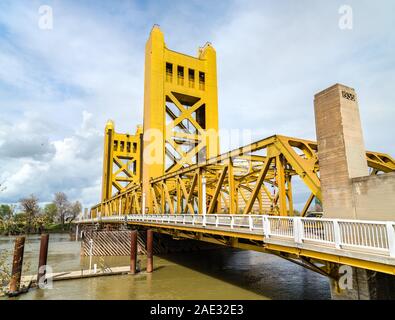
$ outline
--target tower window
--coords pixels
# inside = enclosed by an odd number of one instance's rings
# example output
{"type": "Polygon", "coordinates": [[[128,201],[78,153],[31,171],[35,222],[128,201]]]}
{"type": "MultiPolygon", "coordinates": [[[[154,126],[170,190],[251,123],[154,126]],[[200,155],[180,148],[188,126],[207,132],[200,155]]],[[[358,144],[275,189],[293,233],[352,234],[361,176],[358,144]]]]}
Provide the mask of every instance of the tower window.
{"type": "Polygon", "coordinates": [[[190,88],[194,88],[195,82],[195,71],[194,69],[190,69],[188,70],[189,86],[190,88]]]}
{"type": "Polygon", "coordinates": [[[166,63],[166,82],[172,82],[173,70],[173,65],[170,63],[166,63]]]}
{"type": "Polygon", "coordinates": [[[199,72],[199,89],[201,90],[205,90],[205,73],[203,72],[199,72]]]}
{"type": "Polygon", "coordinates": [[[178,85],[184,85],[184,67],[180,66],[178,66],[177,69],[177,75],[178,81],[178,85]]]}

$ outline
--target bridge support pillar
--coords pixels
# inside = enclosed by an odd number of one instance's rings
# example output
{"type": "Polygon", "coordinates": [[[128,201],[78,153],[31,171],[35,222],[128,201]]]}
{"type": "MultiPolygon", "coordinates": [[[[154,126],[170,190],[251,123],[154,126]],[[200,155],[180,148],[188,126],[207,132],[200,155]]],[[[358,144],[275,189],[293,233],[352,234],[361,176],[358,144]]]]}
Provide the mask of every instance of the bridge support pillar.
{"type": "Polygon", "coordinates": [[[46,269],[48,252],[49,234],[42,234],[41,236],[40,245],[39,260],[37,278],[37,284],[39,284],[41,279],[42,283],[45,279],[46,278],[42,279],[46,274],[46,269]]]}
{"type": "Polygon", "coordinates": [[[391,172],[384,175],[369,174],[368,162],[366,158],[366,154],[360,117],[357,96],[353,88],[337,84],[315,95],[314,103],[319,162],[323,209],[325,218],[334,218],[380,220],[393,221],[393,211],[395,200],[393,193],[395,186],[395,173],[391,172]]]}
{"type": "Polygon", "coordinates": [[[315,113],[316,131],[318,147],[318,153],[320,168],[320,178],[323,201],[324,217],[335,218],[349,218],[353,219],[360,218],[357,215],[353,198],[352,178],[366,176],[369,174],[364,143],[357,99],[354,89],[338,84],[337,84],[315,95],[314,106],[315,104],[315,113]]]}
{"type": "Polygon", "coordinates": [[[330,281],[331,296],[333,300],[391,300],[395,299],[395,276],[378,272],[352,267],[348,267],[349,271],[340,277],[339,281],[331,280],[330,281]]]}
{"type": "Polygon", "coordinates": [[[131,274],[135,274],[136,272],[137,252],[137,230],[132,230],[131,233],[131,239],[130,258],[130,272],[131,274]]]}
{"type": "Polygon", "coordinates": [[[147,270],[146,268],[147,273],[152,273],[153,269],[153,231],[151,230],[147,230],[147,242],[146,240],[147,248],[147,270]]]}
{"type": "Polygon", "coordinates": [[[9,295],[12,296],[19,294],[20,286],[22,272],[23,260],[25,240],[25,236],[20,237],[16,238],[15,243],[13,260],[11,277],[9,289],[9,295]]]}

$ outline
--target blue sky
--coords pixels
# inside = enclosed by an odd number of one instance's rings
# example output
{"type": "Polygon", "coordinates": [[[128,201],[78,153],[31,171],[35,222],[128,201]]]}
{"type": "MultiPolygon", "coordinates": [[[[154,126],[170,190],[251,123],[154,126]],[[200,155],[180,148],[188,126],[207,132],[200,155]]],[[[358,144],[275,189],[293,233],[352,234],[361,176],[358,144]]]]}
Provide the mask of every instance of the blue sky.
{"type": "MultiPolygon", "coordinates": [[[[315,140],[313,97],[315,93],[337,82],[354,87],[358,95],[366,148],[395,155],[394,129],[395,73],[395,3],[391,1],[280,1],[84,1],[2,1],[0,6],[0,183],[4,181],[7,189],[0,193],[0,202],[15,202],[23,196],[34,193],[44,202],[50,201],[54,192],[63,190],[74,200],[81,200],[86,207],[98,201],[100,193],[103,129],[108,118],[115,121],[117,131],[133,133],[137,124],[142,123],[144,75],[144,45],[153,24],[159,24],[164,33],[167,46],[174,50],[195,55],[198,47],[210,40],[217,52],[220,127],[224,129],[252,129],[253,139],[260,139],[275,133],[315,140]],[[343,30],[338,27],[339,7],[345,3],[353,8],[353,30],[343,30]],[[53,30],[40,30],[38,7],[49,4],[53,10],[53,30]]],[[[297,197],[301,202],[306,193],[302,192],[297,197]]],[[[221,151],[226,151],[228,147],[224,140],[221,151]]]]}

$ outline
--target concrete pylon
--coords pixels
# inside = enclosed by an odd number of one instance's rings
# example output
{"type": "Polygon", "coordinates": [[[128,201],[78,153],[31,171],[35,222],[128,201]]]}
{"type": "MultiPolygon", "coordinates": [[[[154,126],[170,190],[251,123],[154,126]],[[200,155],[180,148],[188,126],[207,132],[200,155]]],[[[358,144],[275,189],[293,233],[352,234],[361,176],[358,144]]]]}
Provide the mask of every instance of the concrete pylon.
{"type": "MultiPolygon", "coordinates": [[[[324,217],[350,219],[392,220],[395,203],[393,192],[395,184],[395,177],[392,173],[378,176],[369,176],[369,172],[356,93],[352,88],[340,84],[336,84],[316,94],[314,101],[316,130],[320,171],[320,179],[323,202],[324,217]],[[384,202],[388,205],[377,205],[384,202]],[[374,211],[369,209],[374,207],[374,211]]],[[[353,267],[348,267],[348,274],[344,275],[349,277],[346,288],[340,288],[339,281],[331,280],[330,284],[332,299],[345,299],[350,300],[359,299],[393,299],[395,295],[395,276],[353,267]]]]}
{"type": "Polygon", "coordinates": [[[334,218],[348,218],[357,219],[356,209],[353,200],[353,195],[352,178],[367,176],[369,173],[356,93],[352,88],[340,84],[336,84],[316,94],[314,101],[317,143],[318,141],[318,155],[319,159],[321,188],[323,197],[323,207],[325,217],[334,218]]]}

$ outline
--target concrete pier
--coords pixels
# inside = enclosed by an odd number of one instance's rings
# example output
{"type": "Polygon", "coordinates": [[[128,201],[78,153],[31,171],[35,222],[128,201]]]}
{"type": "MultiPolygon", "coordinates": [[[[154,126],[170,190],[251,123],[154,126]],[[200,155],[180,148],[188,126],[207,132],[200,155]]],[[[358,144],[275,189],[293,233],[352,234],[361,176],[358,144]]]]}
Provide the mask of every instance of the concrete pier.
{"type": "Polygon", "coordinates": [[[320,171],[320,179],[323,201],[324,217],[333,218],[375,220],[395,220],[395,214],[393,210],[395,206],[395,173],[387,173],[383,175],[369,175],[368,167],[356,92],[352,88],[339,84],[337,84],[316,94],[314,102],[316,130],[320,171]]]}
{"type": "Polygon", "coordinates": [[[352,272],[352,279],[350,284],[350,288],[344,289],[339,288],[339,284],[332,280],[330,282],[331,292],[331,296],[333,300],[395,300],[395,276],[393,276],[386,274],[358,268],[351,268],[352,272]]]}
{"type": "MultiPolygon", "coordinates": [[[[314,106],[320,170],[320,179],[323,202],[324,218],[334,218],[368,220],[395,220],[395,214],[393,210],[395,206],[395,173],[388,173],[384,175],[369,175],[368,166],[359,112],[357,96],[354,89],[340,84],[336,84],[315,95],[314,106]]],[[[382,299],[395,297],[395,277],[390,275],[363,269],[348,267],[352,274],[349,280],[350,287],[343,289],[339,288],[339,282],[331,280],[331,293],[333,299],[382,299]]]]}
{"type": "Polygon", "coordinates": [[[318,145],[318,153],[320,168],[320,174],[321,188],[323,196],[323,206],[325,217],[332,218],[347,218],[356,219],[357,217],[353,200],[353,191],[351,178],[366,176],[368,175],[368,167],[365,153],[365,149],[360,118],[356,93],[353,89],[343,85],[337,84],[315,95],[314,103],[317,141],[318,145]]]}

